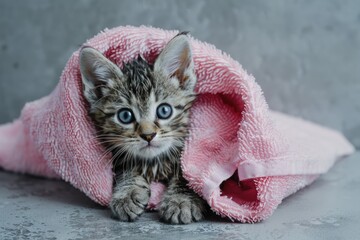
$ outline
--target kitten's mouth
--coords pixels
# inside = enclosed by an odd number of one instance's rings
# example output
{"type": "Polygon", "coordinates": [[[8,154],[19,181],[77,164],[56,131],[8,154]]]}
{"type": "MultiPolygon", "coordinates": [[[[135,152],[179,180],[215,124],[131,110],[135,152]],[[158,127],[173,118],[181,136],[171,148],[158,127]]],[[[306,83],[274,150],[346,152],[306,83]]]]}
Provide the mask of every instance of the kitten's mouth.
{"type": "Polygon", "coordinates": [[[142,149],[153,149],[158,148],[161,146],[155,145],[152,143],[148,143],[147,145],[141,148],[142,149]]]}
{"type": "Polygon", "coordinates": [[[165,151],[167,150],[166,145],[157,141],[152,141],[149,143],[143,143],[139,146],[138,150],[138,154],[142,156],[152,158],[157,156],[161,154],[165,151]]]}

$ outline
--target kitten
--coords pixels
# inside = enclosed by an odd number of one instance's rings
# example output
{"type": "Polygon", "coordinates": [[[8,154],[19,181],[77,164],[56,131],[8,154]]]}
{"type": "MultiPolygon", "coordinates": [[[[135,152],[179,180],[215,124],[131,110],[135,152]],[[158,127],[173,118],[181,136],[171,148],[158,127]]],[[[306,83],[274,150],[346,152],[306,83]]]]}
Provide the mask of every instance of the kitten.
{"type": "Polygon", "coordinates": [[[84,89],[84,95],[90,106],[89,114],[98,131],[98,137],[107,150],[113,153],[113,165],[116,175],[114,190],[110,206],[113,216],[122,221],[133,221],[143,213],[148,203],[150,195],[149,184],[153,181],[159,181],[165,183],[168,187],[160,206],[161,219],[166,222],[176,224],[181,223],[185,224],[202,219],[205,211],[205,203],[199,196],[186,186],[187,182],[182,176],[180,164],[180,157],[188,131],[189,111],[196,96],[194,90],[196,79],[190,44],[186,34],[179,34],[168,43],[157,58],[153,66],[140,57],[132,62],[124,63],[122,70],[95,49],[88,47],[82,49],[80,55],[80,67],[84,89]]]}

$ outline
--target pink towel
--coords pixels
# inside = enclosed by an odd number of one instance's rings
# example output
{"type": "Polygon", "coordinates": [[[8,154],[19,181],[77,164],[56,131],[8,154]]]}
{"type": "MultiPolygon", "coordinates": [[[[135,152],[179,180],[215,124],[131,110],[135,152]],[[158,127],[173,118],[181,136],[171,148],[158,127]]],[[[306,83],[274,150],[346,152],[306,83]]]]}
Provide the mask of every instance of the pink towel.
{"type": "MultiPolygon", "coordinates": [[[[324,173],[334,164],[335,160],[354,151],[353,146],[338,132],[278,113],[274,113],[269,110],[260,88],[255,81],[237,62],[211,45],[191,39],[196,72],[198,79],[196,90],[199,96],[192,110],[190,135],[187,141],[182,157],[182,168],[190,186],[208,202],[214,212],[234,220],[244,222],[256,222],[269,217],[284,198],[312,182],[320,174],[324,173]]],[[[63,179],[82,191],[93,200],[103,205],[107,205],[111,199],[113,175],[109,155],[104,155],[104,150],[95,139],[95,131],[87,114],[86,105],[82,95],[82,87],[79,66],[79,51],[76,51],[70,58],[54,91],[48,96],[36,101],[26,104],[19,119],[12,123],[0,127],[0,166],[7,170],[63,179]]],[[[145,27],[120,27],[110,30],[106,30],[83,44],[97,49],[119,66],[140,55],[152,63],[164,46],[178,32],[145,27]]],[[[153,183],[149,208],[155,208],[160,199],[163,188],[159,183],[153,183]]]]}

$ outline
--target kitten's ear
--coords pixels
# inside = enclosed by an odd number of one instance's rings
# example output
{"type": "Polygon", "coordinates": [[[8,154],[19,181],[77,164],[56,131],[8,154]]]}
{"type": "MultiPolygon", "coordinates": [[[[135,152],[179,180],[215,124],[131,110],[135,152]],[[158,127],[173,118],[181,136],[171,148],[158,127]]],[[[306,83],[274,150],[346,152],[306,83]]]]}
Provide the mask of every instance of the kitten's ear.
{"type": "Polygon", "coordinates": [[[189,38],[184,34],[179,34],[169,41],[156,60],[154,66],[154,71],[160,72],[164,74],[173,81],[175,77],[177,81],[177,85],[179,85],[183,88],[189,89],[194,87],[196,79],[194,72],[194,66],[189,38]]]}
{"type": "Polygon", "coordinates": [[[80,69],[83,83],[84,87],[84,95],[90,104],[95,102],[108,92],[110,88],[114,86],[116,79],[120,79],[123,75],[120,69],[113,63],[101,54],[100,52],[93,48],[89,47],[83,47],[80,52],[80,69]]]}

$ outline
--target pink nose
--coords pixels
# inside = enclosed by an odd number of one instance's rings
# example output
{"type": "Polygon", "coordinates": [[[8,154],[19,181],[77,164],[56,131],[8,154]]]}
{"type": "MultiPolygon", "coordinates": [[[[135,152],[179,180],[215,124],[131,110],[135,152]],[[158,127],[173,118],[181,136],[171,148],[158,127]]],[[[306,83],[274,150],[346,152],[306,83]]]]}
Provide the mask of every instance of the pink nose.
{"type": "Polygon", "coordinates": [[[148,134],[140,134],[140,137],[147,141],[149,143],[156,135],[155,131],[154,133],[148,134]]]}

